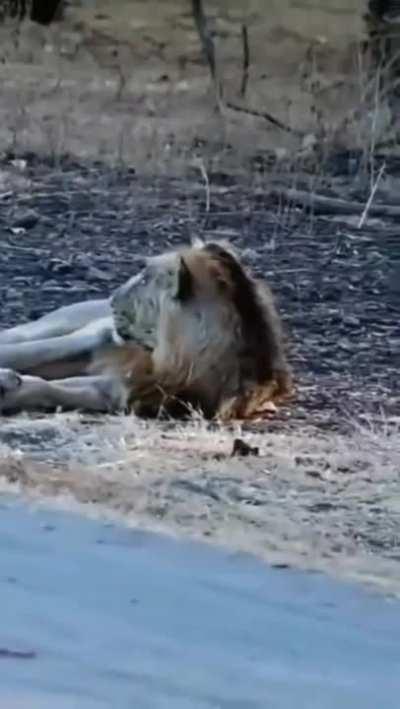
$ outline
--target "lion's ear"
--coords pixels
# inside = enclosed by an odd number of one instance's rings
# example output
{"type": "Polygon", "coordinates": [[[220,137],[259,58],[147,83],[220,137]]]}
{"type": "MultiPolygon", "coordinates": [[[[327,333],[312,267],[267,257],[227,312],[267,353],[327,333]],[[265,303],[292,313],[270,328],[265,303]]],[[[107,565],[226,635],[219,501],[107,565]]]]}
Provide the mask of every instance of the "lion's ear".
{"type": "Polygon", "coordinates": [[[183,257],[179,257],[176,273],[176,280],[174,286],[174,296],[177,300],[184,301],[188,299],[191,295],[193,290],[193,278],[191,273],[183,257]]]}
{"type": "Polygon", "coordinates": [[[206,243],[204,240],[197,236],[191,238],[191,247],[194,248],[200,249],[204,249],[206,245],[206,243]]]}

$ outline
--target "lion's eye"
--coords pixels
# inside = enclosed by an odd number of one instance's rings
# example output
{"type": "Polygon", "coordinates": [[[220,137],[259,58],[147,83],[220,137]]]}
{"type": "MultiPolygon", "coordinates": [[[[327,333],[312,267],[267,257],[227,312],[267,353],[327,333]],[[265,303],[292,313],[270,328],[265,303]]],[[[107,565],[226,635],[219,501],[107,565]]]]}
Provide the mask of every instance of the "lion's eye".
{"type": "Polygon", "coordinates": [[[151,279],[151,273],[147,269],[143,271],[142,271],[140,275],[140,281],[141,285],[147,286],[150,283],[151,279]]]}

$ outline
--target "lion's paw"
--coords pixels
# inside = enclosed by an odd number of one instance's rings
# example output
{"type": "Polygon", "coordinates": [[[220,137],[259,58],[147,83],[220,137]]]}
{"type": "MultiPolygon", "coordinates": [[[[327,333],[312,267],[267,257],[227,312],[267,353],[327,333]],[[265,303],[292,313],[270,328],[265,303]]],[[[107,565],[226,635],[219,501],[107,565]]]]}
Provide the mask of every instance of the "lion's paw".
{"type": "Polygon", "coordinates": [[[0,368],[0,406],[2,401],[10,394],[16,391],[20,387],[22,383],[22,379],[20,375],[12,369],[0,368]]]}
{"type": "Polygon", "coordinates": [[[117,411],[121,411],[125,409],[127,400],[127,391],[123,383],[116,378],[110,377],[111,378],[104,377],[104,379],[99,381],[97,385],[98,391],[104,403],[104,410],[110,413],[117,411]]]}

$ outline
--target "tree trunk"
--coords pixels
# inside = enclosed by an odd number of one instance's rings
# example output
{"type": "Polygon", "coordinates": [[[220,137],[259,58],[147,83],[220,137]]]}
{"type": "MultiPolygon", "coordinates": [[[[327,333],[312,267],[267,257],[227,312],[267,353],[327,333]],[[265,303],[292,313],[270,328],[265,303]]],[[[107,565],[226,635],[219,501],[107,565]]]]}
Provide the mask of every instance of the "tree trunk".
{"type": "Polygon", "coordinates": [[[63,0],[0,0],[0,19],[8,16],[22,20],[28,15],[32,21],[42,24],[49,24],[55,20],[60,19],[62,15],[63,4],[63,0]]]}
{"type": "Polygon", "coordinates": [[[31,0],[31,11],[30,16],[31,20],[43,24],[49,24],[54,21],[61,18],[63,0],[31,0]]]}
{"type": "Polygon", "coordinates": [[[368,0],[367,5],[367,13],[364,17],[366,24],[371,62],[371,68],[377,77],[380,93],[385,100],[391,112],[393,126],[394,125],[398,131],[400,127],[400,6],[400,0],[368,0]]]}

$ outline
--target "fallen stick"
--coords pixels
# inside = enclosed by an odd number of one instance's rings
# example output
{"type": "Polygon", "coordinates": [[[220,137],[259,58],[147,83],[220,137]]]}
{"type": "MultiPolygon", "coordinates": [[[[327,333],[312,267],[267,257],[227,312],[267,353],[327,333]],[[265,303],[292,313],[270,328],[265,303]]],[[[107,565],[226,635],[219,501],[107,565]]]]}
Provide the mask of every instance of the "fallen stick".
{"type": "Polygon", "coordinates": [[[268,112],[258,110],[242,106],[239,105],[230,101],[226,101],[226,106],[232,110],[256,117],[262,118],[271,124],[283,131],[290,133],[299,137],[304,137],[304,133],[296,129],[292,128],[278,119],[268,112]]]}
{"type": "MultiPolygon", "coordinates": [[[[292,189],[283,190],[273,189],[269,194],[280,199],[283,197],[288,201],[302,206],[313,211],[314,213],[335,214],[349,215],[362,214],[365,206],[359,202],[324,196],[313,192],[291,188],[292,189]]],[[[371,204],[369,207],[369,216],[384,217],[400,218],[400,206],[380,204],[371,204]]]]}

